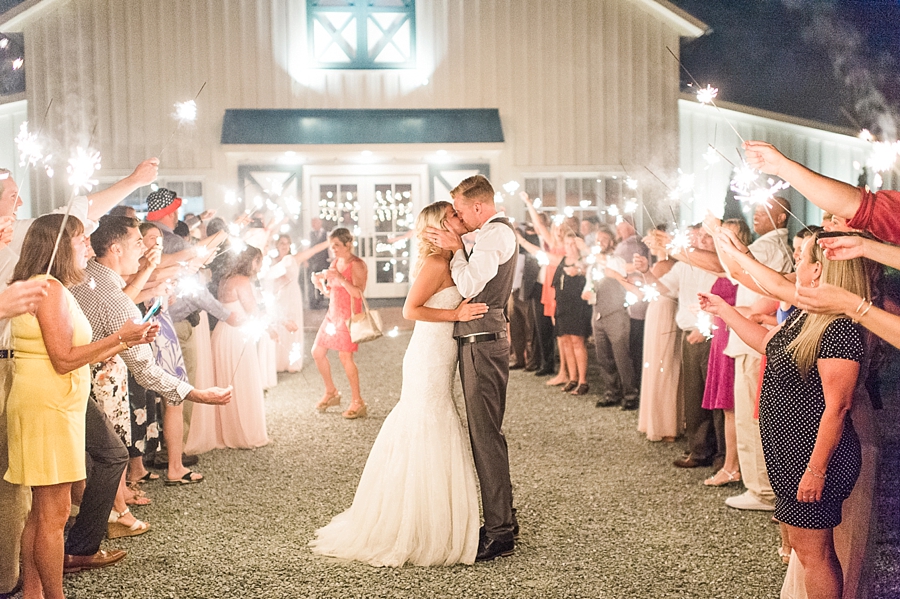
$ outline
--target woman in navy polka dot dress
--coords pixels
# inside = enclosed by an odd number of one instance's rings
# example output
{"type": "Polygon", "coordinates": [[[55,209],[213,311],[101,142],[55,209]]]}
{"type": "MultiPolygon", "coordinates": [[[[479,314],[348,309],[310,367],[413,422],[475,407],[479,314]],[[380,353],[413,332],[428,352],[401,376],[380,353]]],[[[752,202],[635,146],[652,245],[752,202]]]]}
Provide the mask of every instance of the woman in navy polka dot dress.
{"type": "MultiPolygon", "coordinates": [[[[860,328],[848,318],[796,311],[779,327],[769,331],[746,319],[717,296],[701,293],[701,309],[720,316],[748,344],[766,354],[767,362],[760,401],[760,429],[768,474],[776,497],[776,519],[788,525],[791,544],[804,567],[807,593],[810,598],[822,597],[839,598],[842,593],[842,571],[834,549],[833,528],[841,522],[841,506],[852,490],[860,471],[861,461],[860,445],[849,416],[855,386],[864,354],[863,334],[860,328]]],[[[804,244],[801,259],[797,262],[796,283],[798,287],[817,287],[821,282],[839,286],[863,297],[871,296],[863,260],[829,261],[812,236],[804,244]]]]}

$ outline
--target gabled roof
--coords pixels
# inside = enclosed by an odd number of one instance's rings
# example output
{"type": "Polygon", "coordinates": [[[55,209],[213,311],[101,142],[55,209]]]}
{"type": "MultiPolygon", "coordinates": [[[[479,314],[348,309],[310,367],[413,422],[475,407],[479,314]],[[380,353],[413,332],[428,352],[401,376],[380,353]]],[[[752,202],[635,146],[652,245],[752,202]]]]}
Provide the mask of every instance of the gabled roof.
{"type": "Polygon", "coordinates": [[[667,0],[634,0],[634,1],[661,16],[679,30],[682,36],[695,38],[703,35],[710,28],[706,24],[684,10],[667,0]]]}

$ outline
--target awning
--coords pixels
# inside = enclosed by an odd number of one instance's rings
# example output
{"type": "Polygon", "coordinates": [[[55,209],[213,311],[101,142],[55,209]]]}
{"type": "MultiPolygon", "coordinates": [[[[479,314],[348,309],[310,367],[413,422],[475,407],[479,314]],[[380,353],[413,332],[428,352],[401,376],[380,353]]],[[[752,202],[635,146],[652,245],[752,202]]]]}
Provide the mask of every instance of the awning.
{"type": "Polygon", "coordinates": [[[302,144],[306,145],[357,144],[455,143],[496,143],[504,141],[498,109],[351,109],[343,110],[321,109],[227,109],[224,116],[221,143],[226,144],[276,144],[281,145],[302,144]]]}

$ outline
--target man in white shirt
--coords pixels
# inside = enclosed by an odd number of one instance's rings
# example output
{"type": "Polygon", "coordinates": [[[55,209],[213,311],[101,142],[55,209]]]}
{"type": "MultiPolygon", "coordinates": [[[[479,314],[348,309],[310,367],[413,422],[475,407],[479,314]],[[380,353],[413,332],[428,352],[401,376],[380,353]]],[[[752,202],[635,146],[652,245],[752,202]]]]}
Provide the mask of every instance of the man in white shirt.
{"type": "Polygon", "coordinates": [[[517,243],[512,224],[494,207],[494,189],[484,176],[476,175],[461,182],[451,193],[458,216],[469,231],[477,231],[474,246],[468,256],[459,235],[442,229],[429,228],[427,233],[432,242],[440,247],[455,252],[450,264],[452,278],[463,297],[488,305],[488,312],[480,319],[454,324],[454,337],[458,339],[459,371],[466,403],[467,418],[474,461],[480,484],[484,519],[476,560],[485,561],[512,554],[517,526],[513,509],[507,444],[502,429],[509,369],[509,342],[506,331],[508,319],[506,311],[515,273],[517,243]]]}

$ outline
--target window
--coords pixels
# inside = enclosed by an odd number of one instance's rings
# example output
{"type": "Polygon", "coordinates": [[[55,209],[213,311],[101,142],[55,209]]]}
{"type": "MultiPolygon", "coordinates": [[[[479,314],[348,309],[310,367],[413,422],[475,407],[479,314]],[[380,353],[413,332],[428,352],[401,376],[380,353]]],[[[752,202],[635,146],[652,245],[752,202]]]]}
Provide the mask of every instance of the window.
{"type": "MultiPolygon", "coordinates": [[[[582,219],[590,215],[600,216],[601,222],[615,224],[616,216],[625,213],[635,214],[638,206],[636,192],[627,187],[624,176],[620,174],[608,175],[582,174],[578,175],[558,175],[531,177],[525,177],[524,189],[532,199],[540,199],[540,209],[544,211],[572,216],[582,219]],[[610,211],[609,206],[617,206],[610,211]]],[[[640,221],[640,214],[635,217],[640,221]]]]}
{"type": "Polygon", "coordinates": [[[307,19],[310,66],[314,68],[343,69],[410,69],[416,67],[415,42],[415,0],[307,0],[307,19]]]}

